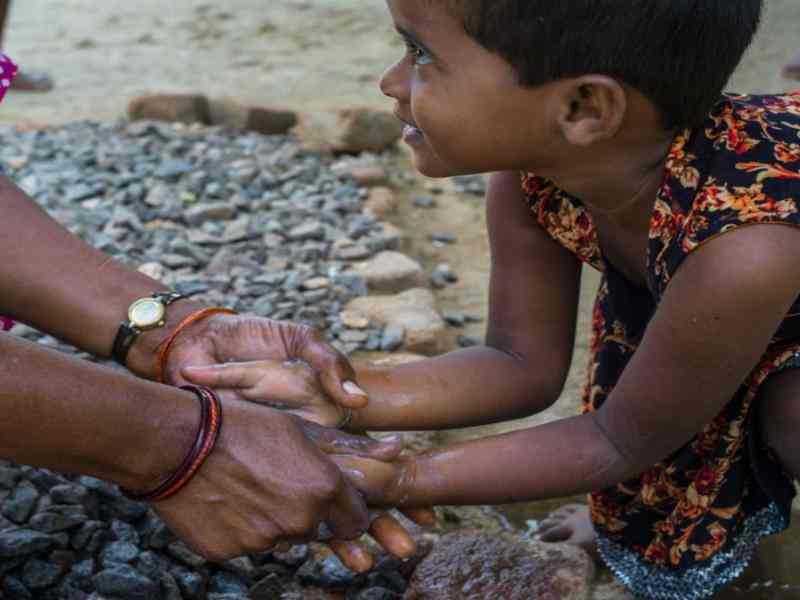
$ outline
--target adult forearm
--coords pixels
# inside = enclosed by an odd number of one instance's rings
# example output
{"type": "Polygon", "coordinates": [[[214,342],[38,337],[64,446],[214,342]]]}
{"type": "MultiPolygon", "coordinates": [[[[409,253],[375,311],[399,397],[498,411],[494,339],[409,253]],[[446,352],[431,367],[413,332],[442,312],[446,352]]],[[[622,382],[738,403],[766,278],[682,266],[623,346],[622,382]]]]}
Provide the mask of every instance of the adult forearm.
{"type": "Polygon", "coordinates": [[[408,506],[498,504],[571,496],[605,488],[635,475],[634,468],[618,454],[597,425],[592,415],[582,415],[530,429],[468,442],[432,451],[415,459],[404,476],[407,480],[401,504],[408,506]]]}
{"type": "MultiPolygon", "coordinates": [[[[119,325],[125,318],[128,306],[136,299],[165,289],[164,285],[113,260],[69,232],[49,216],[7,178],[0,176],[0,200],[4,209],[0,225],[0,298],[0,313],[20,320],[98,356],[108,356],[119,325]]],[[[169,308],[168,317],[173,323],[181,315],[197,308],[182,300],[169,308]]],[[[148,348],[157,344],[157,340],[151,344],[142,344],[148,348]]],[[[158,338],[158,333],[147,337],[158,338]]]]}
{"type": "Polygon", "coordinates": [[[440,357],[423,360],[391,368],[362,367],[357,369],[358,382],[369,394],[370,400],[367,407],[356,412],[353,423],[356,427],[374,430],[401,430],[453,428],[479,425],[519,418],[544,410],[556,400],[563,385],[564,374],[558,369],[547,367],[545,361],[538,362],[540,366],[534,369],[529,364],[537,362],[514,357],[490,347],[481,347],[456,351],[440,357]]]}
{"type": "Polygon", "coordinates": [[[145,489],[157,484],[159,479],[174,470],[188,451],[199,421],[199,407],[191,393],[159,385],[59,353],[5,334],[0,336],[0,409],[5,417],[0,420],[0,458],[66,472],[89,474],[135,489],[145,489]]]}

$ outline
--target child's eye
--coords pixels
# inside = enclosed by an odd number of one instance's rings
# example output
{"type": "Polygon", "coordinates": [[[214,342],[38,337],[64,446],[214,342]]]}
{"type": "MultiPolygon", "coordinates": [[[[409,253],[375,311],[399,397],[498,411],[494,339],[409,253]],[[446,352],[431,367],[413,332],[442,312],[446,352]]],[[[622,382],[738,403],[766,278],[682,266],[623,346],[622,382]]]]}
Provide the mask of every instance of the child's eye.
{"type": "Polygon", "coordinates": [[[432,57],[425,49],[409,41],[406,41],[406,45],[408,54],[416,65],[426,65],[432,63],[432,57]]]}

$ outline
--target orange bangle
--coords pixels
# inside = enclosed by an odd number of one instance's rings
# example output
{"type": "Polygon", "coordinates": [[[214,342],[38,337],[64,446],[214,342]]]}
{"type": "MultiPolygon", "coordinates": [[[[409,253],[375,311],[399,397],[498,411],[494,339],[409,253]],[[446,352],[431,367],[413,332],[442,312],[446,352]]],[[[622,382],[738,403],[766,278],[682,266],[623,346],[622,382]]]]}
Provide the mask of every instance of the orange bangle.
{"type": "Polygon", "coordinates": [[[220,307],[207,307],[196,312],[183,319],[161,345],[158,351],[156,365],[156,380],[160,383],[165,383],[166,364],[170,350],[175,340],[180,333],[190,325],[214,314],[228,314],[237,315],[237,311],[231,309],[220,307]]]}

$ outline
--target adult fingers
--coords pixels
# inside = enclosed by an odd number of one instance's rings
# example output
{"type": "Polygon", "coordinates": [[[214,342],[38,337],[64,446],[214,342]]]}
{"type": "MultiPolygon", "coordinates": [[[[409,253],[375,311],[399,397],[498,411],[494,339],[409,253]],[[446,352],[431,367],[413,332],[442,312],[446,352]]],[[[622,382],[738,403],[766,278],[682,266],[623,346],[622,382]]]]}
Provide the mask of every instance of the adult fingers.
{"type": "Polygon", "coordinates": [[[352,541],[336,540],[332,540],[327,543],[331,549],[345,566],[351,570],[360,573],[368,572],[374,564],[374,560],[370,553],[366,550],[362,544],[352,541]]]}
{"type": "Polygon", "coordinates": [[[356,383],[355,371],[346,356],[327,343],[316,330],[308,328],[297,350],[299,358],[305,361],[317,372],[323,391],[339,405],[346,408],[357,409],[365,407],[368,403],[368,395],[356,383]]]}
{"type": "Polygon", "coordinates": [[[402,514],[418,525],[423,526],[431,526],[436,524],[436,514],[433,508],[404,508],[406,509],[399,509],[402,514]]]}
{"type": "Polygon", "coordinates": [[[387,436],[377,441],[364,435],[350,434],[337,429],[324,427],[315,423],[302,422],[302,427],[310,439],[315,442],[319,449],[327,454],[354,455],[381,461],[391,461],[396,459],[403,450],[403,443],[402,436],[397,435],[387,436]]]}
{"type": "Polygon", "coordinates": [[[388,513],[384,513],[372,520],[369,531],[370,535],[385,549],[393,555],[399,558],[408,558],[412,556],[416,553],[416,544],[410,535],[398,520],[388,513]]]}
{"type": "Polygon", "coordinates": [[[338,494],[331,504],[328,513],[328,517],[325,522],[335,538],[343,540],[352,540],[363,534],[369,528],[369,514],[364,499],[351,484],[343,479],[338,494]]]}

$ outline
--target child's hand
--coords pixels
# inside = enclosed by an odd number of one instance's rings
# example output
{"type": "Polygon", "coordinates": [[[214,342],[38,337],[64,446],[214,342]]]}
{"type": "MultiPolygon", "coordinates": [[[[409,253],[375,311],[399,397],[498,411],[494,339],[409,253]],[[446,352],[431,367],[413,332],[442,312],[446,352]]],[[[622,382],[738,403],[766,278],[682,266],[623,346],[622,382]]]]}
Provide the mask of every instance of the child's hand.
{"type": "Polygon", "coordinates": [[[416,475],[416,460],[414,456],[402,456],[391,462],[386,462],[358,456],[332,455],[330,457],[355,487],[363,494],[368,505],[382,507],[425,506],[424,502],[418,503],[413,493],[416,475]]]}
{"type": "Polygon", "coordinates": [[[281,362],[262,360],[250,362],[230,363],[206,366],[186,367],[182,369],[181,374],[192,383],[208,386],[218,391],[223,399],[227,396],[265,404],[274,408],[283,409],[302,418],[327,427],[336,427],[345,420],[346,410],[331,401],[323,394],[317,375],[309,365],[301,361],[281,362]]]}

